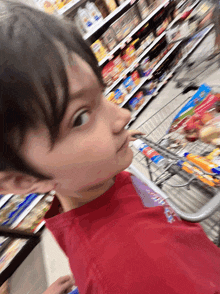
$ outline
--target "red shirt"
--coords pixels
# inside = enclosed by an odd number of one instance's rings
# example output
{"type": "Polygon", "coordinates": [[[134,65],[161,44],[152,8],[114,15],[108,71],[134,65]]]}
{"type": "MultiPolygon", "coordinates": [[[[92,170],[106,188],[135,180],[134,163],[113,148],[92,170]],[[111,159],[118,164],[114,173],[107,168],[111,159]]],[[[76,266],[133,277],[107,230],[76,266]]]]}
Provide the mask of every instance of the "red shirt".
{"type": "Polygon", "coordinates": [[[80,294],[129,294],[151,293],[156,294],[215,294],[220,293],[220,249],[208,239],[200,225],[182,221],[160,196],[145,185],[141,184],[138,179],[126,172],[123,172],[117,175],[115,183],[108,191],[98,198],[83,206],[59,215],[59,202],[56,198],[46,216],[46,224],[69,259],[70,266],[76,281],[80,294]]]}

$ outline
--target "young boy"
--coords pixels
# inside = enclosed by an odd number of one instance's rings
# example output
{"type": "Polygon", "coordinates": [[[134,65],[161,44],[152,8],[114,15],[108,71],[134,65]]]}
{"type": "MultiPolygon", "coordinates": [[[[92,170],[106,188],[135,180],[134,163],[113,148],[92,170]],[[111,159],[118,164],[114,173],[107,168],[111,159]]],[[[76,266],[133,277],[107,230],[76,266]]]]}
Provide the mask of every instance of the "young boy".
{"type": "Polygon", "coordinates": [[[0,0],[0,74],[1,96],[0,100],[1,130],[1,162],[0,183],[1,193],[13,192],[19,194],[34,192],[46,192],[52,189],[57,191],[57,196],[45,218],[48,227],[67,256],[80,293],[116,294],[138,293],[201,294],[220,293],[220,250],[208,239],[200,226],[180,220],[161,197],[133,176],[123,171],[131,164],[133,155],[129,145],[132,136],[125,128],[130,119],[129,112],[107,101],[103,95],[103,83],[96,59],[70,23],[43,13],[27,6],[0,0]]]}

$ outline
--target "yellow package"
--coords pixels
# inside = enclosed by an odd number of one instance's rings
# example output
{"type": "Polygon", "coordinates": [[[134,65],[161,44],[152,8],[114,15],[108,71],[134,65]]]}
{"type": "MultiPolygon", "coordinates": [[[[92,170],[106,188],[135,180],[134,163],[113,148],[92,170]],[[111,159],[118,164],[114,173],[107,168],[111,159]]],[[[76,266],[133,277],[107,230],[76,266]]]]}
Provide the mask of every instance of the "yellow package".
{"type": "Polygon", "coordinates": [[[114,92],[110,92],[106,98],[107,100],[111,102],[115,102],[115,96],[114,92]]]}
{"type": "Polygon", "coordinates": [[[98,61],[99,62],[106,57],[108,52],[107,51],[100,40],[99,39],[96,41],[90,46],[98,61]]]}
{"type": "Polygon", "coordinates": [[[110,12],[113,12],[117,7],[116,2],[113,0],[105,0],[105,2],[110,12]]]}

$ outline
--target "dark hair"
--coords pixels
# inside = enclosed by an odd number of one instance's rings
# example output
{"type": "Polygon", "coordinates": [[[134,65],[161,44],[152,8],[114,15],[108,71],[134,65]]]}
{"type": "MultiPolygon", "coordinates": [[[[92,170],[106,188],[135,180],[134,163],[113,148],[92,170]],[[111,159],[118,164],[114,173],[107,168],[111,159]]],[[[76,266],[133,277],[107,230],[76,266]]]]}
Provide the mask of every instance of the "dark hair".
{"type": "Polygon", "coordinates": [[[43,174],[39,173],[25,163],[18,151],[22,144],[26,133],[29,128],[36,128],[41,121],[47,126],[49,131],[52,145],[54,144],[59,132],[59,127],[65,113],[69,99],[68,83],[65,64],[58,44],[65,48],[67,54],[73,52],[77,54],[89,64],[98,78],[101,84],[103,84],[100,70],[95,57],[89,47],[83,40],[72,23],[59,17],[49,15],[33,7],[24,4],[6,0],[0,0],[0,109],[0,142],[1,146],[0,161],[0,170],[6,170],[11,169],[32,175],[41,179],[48,179],[43,174]]]}

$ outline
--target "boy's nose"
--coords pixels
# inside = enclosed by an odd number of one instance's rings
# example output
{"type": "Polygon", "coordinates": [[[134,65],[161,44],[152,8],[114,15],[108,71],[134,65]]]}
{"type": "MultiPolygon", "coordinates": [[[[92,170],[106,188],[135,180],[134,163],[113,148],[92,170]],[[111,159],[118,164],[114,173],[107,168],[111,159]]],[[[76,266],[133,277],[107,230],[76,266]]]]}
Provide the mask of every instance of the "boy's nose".
{"type": "Polygon", "coordinates": [[[129,110],[122,108],[118,108],[120,107],[116,106],[114,111],[115,111],[114,119],[113,124],[113,133],[120,133],[125,127],[129,122],[131,118],[131,114],[129,110]]]}

